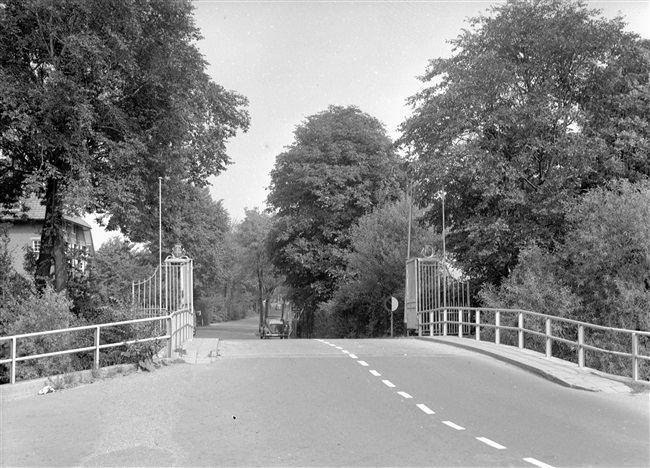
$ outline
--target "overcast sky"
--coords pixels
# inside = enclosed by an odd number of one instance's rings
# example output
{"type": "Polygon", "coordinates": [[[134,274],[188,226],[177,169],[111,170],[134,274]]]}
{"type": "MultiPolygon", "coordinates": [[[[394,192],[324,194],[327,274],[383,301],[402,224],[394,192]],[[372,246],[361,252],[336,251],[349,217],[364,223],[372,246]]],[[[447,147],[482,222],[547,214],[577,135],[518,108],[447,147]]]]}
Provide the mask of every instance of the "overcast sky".
{"type": "MultiPolygon", "coordinates": [[[[204,37],[199,46],[209,64],[208,72],[215,82],[248,97],[251,126],[248,133],[237,136],[227,147],[234,164],[218,177],[212,179],[212,197],[222,201],[233,219],[243,220],[245,208],[264,207],[275,157],[293,142],[293,130],[307,117],[324,110],[330,105],[354,105],[383,122],[393,140],[398,136],[397,126],[411,113],[404,100],[421,89],[417,76],[423,75],[429,59],[449,56],[452,50],[446,41],[459,36],[466,18],[476,16],[498,2],[460,1],[362,1],[358,2],[234,1],[194,1],[196,22],[204,37]]],[[[603,10],[604,16],[613,17],[619,10],[626,18],[630,29],[646,38],[650,37],[650,10],[648,0],[636,1],[592,1],[589,6],[603,10]]]]}

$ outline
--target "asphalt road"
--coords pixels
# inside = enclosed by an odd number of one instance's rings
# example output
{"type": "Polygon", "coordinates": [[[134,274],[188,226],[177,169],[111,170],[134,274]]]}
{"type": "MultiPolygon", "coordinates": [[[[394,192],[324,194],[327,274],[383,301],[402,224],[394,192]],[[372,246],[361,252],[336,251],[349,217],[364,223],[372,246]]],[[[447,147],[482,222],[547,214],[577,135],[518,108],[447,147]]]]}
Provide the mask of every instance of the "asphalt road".
{"type": "Polygon", "coordinates": [[[259,319],[258,315],[241,320],[212,324],[209,326],[197,327],[196,338],[218,338],[226,340],[230,340],[234,339],[238,340],[259,339],[259,337],[254,334],[258,331],[259,319]]]}
{"type": "Polygon", "coordinates": [[[650,466],[650,419],[648,394],[626,395],[597,394],[564,388],[484,356],[439,344],[407,339],[383,340],[224,340],[220,345],[220,357],[213,365],[175,365],[155,372],[126,376],[62,392],[7,403],[2,410],[2,466],[61,466],[539,466],[650,466]]]}

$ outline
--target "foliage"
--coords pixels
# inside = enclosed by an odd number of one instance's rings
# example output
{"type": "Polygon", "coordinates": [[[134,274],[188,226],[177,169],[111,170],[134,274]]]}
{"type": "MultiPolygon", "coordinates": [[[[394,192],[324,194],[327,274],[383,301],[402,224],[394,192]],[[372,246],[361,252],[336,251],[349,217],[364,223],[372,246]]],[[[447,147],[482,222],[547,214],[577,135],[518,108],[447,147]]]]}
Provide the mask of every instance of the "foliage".
{"type": "Polygon", "coordinates": [[[585,303],[577,319],[608,326],[640,330],[650,330],[650,181],[644,181],[633,184],[622,180],[610,183],[608,187],[595,189],[586,194],[567,214],[571,229],[564,245],[559,253],[567,273],[567,282],[585,303]]]}
{"type": "MultiPolygon", "coordinates": [[[[493,307],[520,308],[609,327],[637,330],[650,330],[650,181],[643,181],[632,184],[624,179],[610,183],[607,188],[597,188],[588,192],[568,210],[569,231],[564,241],[551,253],[533,244],[520,252],[518,264],[499,287],[488,286],[480,293],[485,305],[493,307]]],[[[630,339],[617,333],[593,330],[586,333],[585,339],[588,344],[605,349],[630,352],[630,339]]],[[[590,351],[587,355],[587,365],[609,372],[630,374],[630,361],[590,351]]],[[[577,328],[571,325],[555,326],[553,334],[576,340],[577,328]]],[[[575,355],[575,351],[561,346],[555,346],[554,353],[564,356],[575,355]]],[[[642,338],[639,343],[642,349],[650,350],[650,343],[642,338]]],[[[650,376],[650,367],[644,367],[643,375],[650,376]]],[[[540,322],[536,329],[544,330],[540,322]]]]}
{"type": "MultiPolygon", "coordinates": [[[[395,334],[402,334],[404,295],[404,272],[407,255],[407,244],[409,213],[409,208],[406,200],[402,199],[384,205],[359,219],[358,223],[351,230],[351,248],[345,259],[346,263],[346,274],[338,283],[332,299],[324,306],[316,321],[316,332],[318,336],[339,337],[373,337],[390,335],[390,314],[384,310],[383,302],[386,297],[392,295],[400,301],[400,308],[395,312],[394,319],[395,334]]],[[[412,232],[412,251],[419,252],[425,244],[435,246],[439,251],[440,238],[429,229],[423,228],[417,223],[413,223],[412,232]]],[[[416,218],[422,213],[418,210],[414,210],[413,216],[416,218]]]]}
{"type": "Polygon", "coordinates": [[[261,212],[257,209],[250,210],[245,211],[245,219],[235,227],[235,239],[241,248],[239,249],[241,265],[256,285],[257,295],[256,307],[260,316],[260,327],[268,313],[271,297],[276,289],[282,282],[283,278],[275,274],[267,247],[267,239],[273,223],[273,219],[269,214],[261,212]]]}
{"type": "Polygon", "coordinates": [[[271,177],[270,193],[267,202],[276,215],[276,221],[270,235],[270,250],[273,254],[272,261],[279,272],[285,275],[295,303],[313,311],[316,305],[330,298],[337,281],[345,275],[345,256],[350,247],[350,229],[359,218],[383,202],[396,197],[397,187],[395,176],[390,171],[397,166],[398,161],[384,127],[379,121],[356,108],[330,106],[327,110],[309,117],[294,132],[295,142],[283,153],[278,156],[271,177]]]}
{"type": "Polygon", "coordinates": [[[520,250],[533,241],[546,250],[567,233],[565,205],[585,191],[619,177],[634,181],[650,176],[650,128],[647,123],[649,100],[650,42],[625,31],[623,19],[603,20],[597,10],[588,10],[582,2],[558,0],[525,1],[511,0],[492,8],[487,16],[470,19],[468,29],[452,42],[454,54],[451,58],[432,60],[422,80],[428,87],[410,99],[414,114],[403,123],[401,143],[414,158],[418,183],[415,194],[422,206],[429,206],[427,218],[432,225],[440,225],[441,207],[433,195],[444,187],[449,226],[448,247],[476,282],[498,284],[516,264],[520,250]]]}
{"type": "MultiPolygon", "coordinates": [[[[163,183],[163,210],[162,214],[163,242],[163,252],[170,252],[174,244],[181,244],[187,255],[194,260],[194,280],[195,294],[197,298],[214,293],[215,284],[222,282],[224,274],[225,237],[230,227],[229,217],[221,202],[214,202],[207,188],[198,188],[190,184],[175,184],[171,181],[163,183]],[[166,203],[171,198],[172,203],[166,203]]],[[[148,246],[156,258],[158,251],[158,242],[150,242],[148,246]]],[[[163,255],[163,261],[167,255],[163,255]]]]}
{"type": "MultiPolygon", "coordinates": [[[[3,307],[3,334],[10,335],[50,330],[70,327],[74,322],[74,317],[71,311],[72,304],[64,292],[55,292],[50,288],[46,288],[41,295],[32,294],[24,299],[11,301],[3,307]]],[[[68,355],[34,360],[18,365],[16,373],[17,379],[29,379],[43,376],[63,373],[69,370],[72,364],[72,358],[68,355]]],[[[67,348],[72,342],[72,337],[68,334],[54,334],[31,338],[21,339],[17,356],[47,352],[57,351],[67,348]]],[[[3,348],[3,355],[8,357],[9,347],[3,348]]]]}
{"type": "Polygon", "coordinates": [[[152,275],[155,267],[151,254],[148,250],[138,246],[127,240],[114,236],[104,242],[96,252],[92,267],[91,278],[92,283],[97,286],[98,301],[103,304],[120,304],[125,305],[131,302],[131,282],[145,279],[152,275]]]}
{"type": "Polygon", "coordinates": [[[119,229],[135,242],[149,241],[156,237],[150,228],[156,215],[158,176],[203,186],[208,178],[222,171],[229,162],[224,143],[239,131],[247,129],[249,118],[244,109],[247,99],[212,82],[205,71],[206,64],[195,43],[201,36],[192,19],[192,6],[189,1],[59,0],[44,2],[37,0],[7,0],[0,11],[0,142],[4,154],[0,162],[0,201],[7,204],[31,192],[42,197],[47,208],[37,275],[40,280],[49,276],[51,264],[55,266],[55,283],[58,290],[63,289],[67,277],[62,227],[64,213],[92,212],[111,213],[108,229],[119,229]]]}

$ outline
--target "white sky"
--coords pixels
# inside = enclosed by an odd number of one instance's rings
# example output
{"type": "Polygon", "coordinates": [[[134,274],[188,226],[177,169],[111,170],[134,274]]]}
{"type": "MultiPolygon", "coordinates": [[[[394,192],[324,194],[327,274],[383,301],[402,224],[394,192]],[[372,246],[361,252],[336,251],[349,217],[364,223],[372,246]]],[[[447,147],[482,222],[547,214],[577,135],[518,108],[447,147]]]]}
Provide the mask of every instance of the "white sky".
{"type": "MultiPolygon", "coordinates": [[[[430,59],[449,56],[452,50],[446,41],[457,37],[465,25],[464,20],[482,13],[498,2],[449,0],[441,1],[225,1],[199,0],[194,2],[196,23],[205,38],[198,44],[209,65],[208,72],[215,82],[248,98],[251,126],[248,133],[239,135],[228,144],[228,153],[234,163],[223,174],[211,179],[214,200],[222,200],[232,219],[243,220],[245,208],[264,207],[275,157],[293,142],[293,131],[306,117],[324,110],[330,105],[354,105],[383,122],[391,138],[398,138],[397,128],[411,112],[404,102],[421,88],[416,77],[422,75],[430,59]]],[[[589,1],[589,7],[602,9],[605,16],[612,17],[621,11],[633,32],[650,39],[650,9],[648,0],[634,1],[589,1]]],[[[93,229],[96,247],[107,237],[98,229],[93,229]]]]}

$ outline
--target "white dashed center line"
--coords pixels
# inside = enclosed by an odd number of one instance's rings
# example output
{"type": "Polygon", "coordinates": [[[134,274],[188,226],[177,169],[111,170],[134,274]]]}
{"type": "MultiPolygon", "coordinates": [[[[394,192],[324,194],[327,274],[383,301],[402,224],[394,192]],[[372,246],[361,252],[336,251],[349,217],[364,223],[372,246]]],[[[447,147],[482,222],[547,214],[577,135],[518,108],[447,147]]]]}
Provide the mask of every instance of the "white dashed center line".
{"type": "Polygon", "coordinates": [[[499,444],[491,440],[484,437],[477,437],[477,441],[478,440],[494,448],[501,450],[506,449],[506,447],[499,444]]]}
{"type": "Polygon", "coordinates": [[[443,421],[443,425],[444,424],[454,429],[459,430],[464,430],[464,428],[450,421],[443,421]]]}
{"type": "MultiPolygon", "coordinates": [[[[540,468],[554,468],[553,466],[540,461],[531,457],[523,458],[524,461],[540,468]]],[[[485,437],[476,437],[476,439],[498,450],[503,450],[507,448],[485,437]]],[[[356,355],[351,353],[340,346],[320,339],[316,339],[320,342],[336,348],[354,359],[359,359],[356,355]]],[[[432,415],[436,413],[424,404],[417,404],[416,406],[425,414],[432,415]]],[[[456,430],[465,430],[465,428],[450,421],[442,421],[442,423],[456,430]]],[[[406,399],[412,399],[411,395],[403,391],[399,391],[398,394],[406,399]]],[[[395,388],[394,384],[388,380],[381,380],[388,388],[395,388]]],[[[373,376],[380,377],[381,375],[378,371],[374,370],[368,370],[373,376]]],[[[361,359],[356,362],[365,367],[369,366],[369,364],[361,359]]]]}
{"type": "Polygon", "coordinates": [[[527,462],[537,466],[541,468],[555,468],[551,465],[549,465],[540,461],[539,461],[534,458],[529,458],[531,457],[527,458],[522,459],[527,462]]]}
{"type": "Polygon", "coordinates": [[[435,414],[435,412],[433,411],[424,404],[417,404],[416,406],[424,412],[424,413],[429,414],[435,414]]]}

